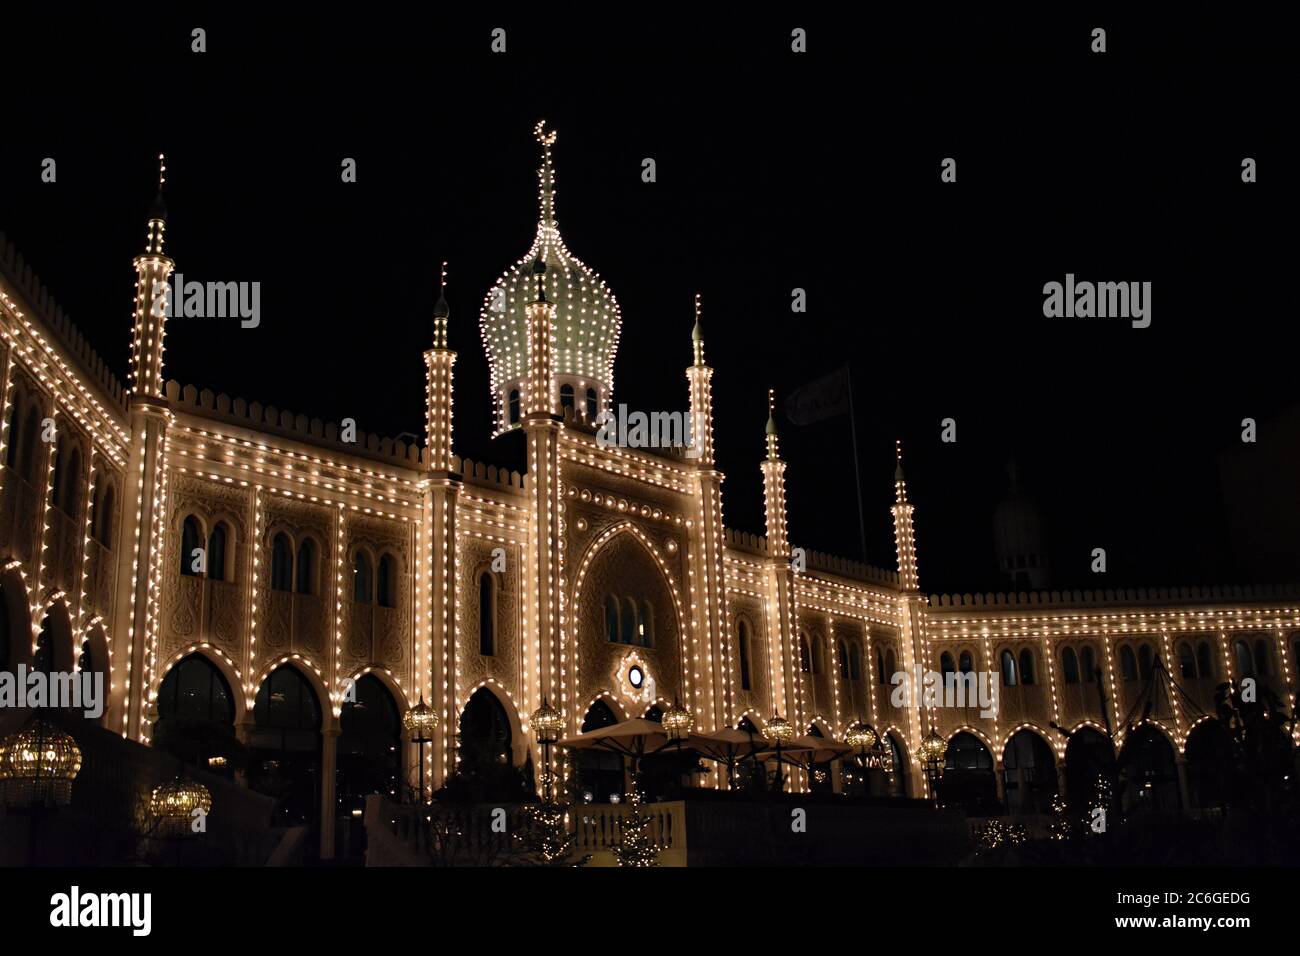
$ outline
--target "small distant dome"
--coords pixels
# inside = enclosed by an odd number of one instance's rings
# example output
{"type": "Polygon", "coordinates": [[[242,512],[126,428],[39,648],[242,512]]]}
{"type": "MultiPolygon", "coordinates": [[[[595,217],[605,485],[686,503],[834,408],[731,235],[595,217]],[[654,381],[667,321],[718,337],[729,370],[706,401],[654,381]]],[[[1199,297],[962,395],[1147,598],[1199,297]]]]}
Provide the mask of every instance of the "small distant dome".
{"type": "Polygon", "coordinates": [[[1007,465],[1009,484],[1007,496],[1000,502],[994,513],[993,526],[994,544],[1000,571],[1017,587],[1039,589],[1047,586],[1048,572],[1046,526],[1042,514],[1036,505],[1022,493],[1019,470],[1013,461],[1007,465]]]}

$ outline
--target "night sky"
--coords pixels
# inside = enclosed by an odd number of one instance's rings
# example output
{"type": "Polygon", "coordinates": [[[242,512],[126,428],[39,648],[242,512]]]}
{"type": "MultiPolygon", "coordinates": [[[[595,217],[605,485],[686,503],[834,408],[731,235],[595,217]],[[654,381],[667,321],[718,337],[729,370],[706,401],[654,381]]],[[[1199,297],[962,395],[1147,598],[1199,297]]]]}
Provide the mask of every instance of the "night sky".
{"type": "MultiPolygon", "coordinates": [[[[645,411],[685,408],[693,294],[702,293],[727,526],[761,533],[763,431],[769,385],[781,395],[848,362],[852,370],[869,562],[892,568],[893,440],[903,439],[924,591],[998,589],[991,528],[1012,456],[1047,522],[1055,587],[1091,587],[1254,582],[1229,538],[1219,456],[1237,449],[1242,417],[1260,421],[1260,461],[1294,460],[1300,434],[1268,422],[1294,405],[1294,155],[1282,147],[1291,115],[1279,56],[1238,46],[1230,26],[1200,21],[1129,28],[1112,17],[1105,56],[1087,52],[1093,17],[1055,23],[981,15],[900,25],[736,12],[724,23],[636,8],[629,23],[592,14],[573,24],[534,9],[468,22],[435,19],[317,25],[268,18],[147,24],[109,12],[7,31],[6,122],[0,161],[0,226],[123,380],[127,371],[134,255],[141,251],[159,150],[167,153],[168,252],[188,279],[262,282],[262,326],[244,331],[235,320],[173,320],[168,327],[166,377],[382,434],[423,433],[424,367],[440,260],[450,259],[451,346],[458,350],[455,441],[458,454],[516,468],[523,462],[518,435],[493,440],[478,308],[492,281],[529,248],[536,224],[537,119],[556,129],[557,216],[568,247],[613,287],[624,314],[614,399],[645,411]],[[1095,281],[1152,281],[1152,324],[1043,318],[1042,285],[1070,273],[1095,281]],[[1091,548],[1106,547],[1111,568],[1103,581],[1088,569],[1091,548]],[[809,54],[789,53],[791,26],[809,29],[809,54]],[[208,27],[208,53],[188,52],[194,25],[208,27]],[[507,54],[489,53],[491,27],[507,28],[507,54]],[[1257,159],[1260,182],[1241,183],[1241,157],[1257,159]],[[958,183],[940,183],[939,162],[957,158],[958,183]],[[358,183],[340,182],[342,157],[358,160],[358,183]],[[808,313],[791,314],[791,288],[807,290],[808,313]],[[45,156],[57,159],[57,184],[39,182],[45,156]],[[957,419],[957,443],[940,442],[942,418],[957,419]],[[640,181],[644,157],[656,159],[658,182],[640,181]]],[[[803,428],[779,420],[794,544],[860,558],[849,420],[841,417],[803,428]]],[[[1289,578],[1300,544],[1295,538],[1272,576],[1289,578]]],[[[1295,521],[1294,493],[1275,502],[1295,521]]]]}

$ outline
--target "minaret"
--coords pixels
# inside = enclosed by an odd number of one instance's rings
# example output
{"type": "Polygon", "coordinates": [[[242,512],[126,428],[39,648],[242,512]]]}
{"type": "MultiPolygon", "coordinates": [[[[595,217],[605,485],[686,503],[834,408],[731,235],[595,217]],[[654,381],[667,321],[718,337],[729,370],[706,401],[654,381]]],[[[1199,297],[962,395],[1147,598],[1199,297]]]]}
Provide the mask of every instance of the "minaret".
{"type": "MultiPolygon", "coordinates": [[[[433,313],[433,345],[424,355],[427,370],[425,475],[427,486],[421,532],[424,544],[427,591],[429,597],[428,618],[417,622],[416,682],[424,698],[433,702],[443,721],[443,729],[425,755],[427,780],[443,781],[454,765],[455,691],[449,678],[451,657],[455,652],[455,541],[458,485],[453,479],[453,372],[457,354],[448,347],[449,308],[446,297],[447,263],[442,263],[438,297],[433,313]]],[[[419,778],[414,749],[406,766],[412,767],[412,785],[419,778]]]]}
{"type": "Polygon", "coordinates": [[[439,296],[433,312],[434,320],[433,345],[425,354],[427,377],[426,443],[428,451],[428,466],[430,470],[451,471],[453,415],[453,370],[457,355],[448,347],[448,329],[449,309],[445,295],[447,272],[447,263],[443,261],[439,289],[439,296]]]}
{"type": "Polygon", "coordinates": [[[894,518],[898,568],[900,587],[905,591],[915,592],[919,589],[915,536],[912,517],[914,509],[908,500],[905,478],[901,462],[901,441],[896,441],[895,503],[891,510],[894,518]]]}
{"type": "Polygon", "coordinates": [[[699,508],[696,518],[701,533],[686,538],[693,585],[699,589],[691,598],[694,614],[691,620],[693,671],[689,685],[695,695],[686,705],[703,721],[718,727],[730,726],[737,715],[733,715],[727,667],[731,647],[728,635],[728,621],[723,560],[724,548],[721,485],[724,476],[716,469],[714,456],[711,381],[713,370],[705,364],[701,314],[701,300],[698,293],[695,297],[695,322],[692,333],[693,363],[685,372],[689,387],[691,443],[686,452],[696,468],[693,480],[699,508]]]}
{"type": "Polygon", "coordinates": [[[135,257],[133,263],[137,274],[131,359],[128,379],[131,393],[161,397],[165,391],[162,377],[165,325],[169,303],[170,290],[167,284],[175,263],[164,254],[166,210],[162,195],[166,171],[164,155],[159,155],[159,189],[150,208],[144,253],[135,257]]]}
{"type": "Polygon", "coordinates": [[[128,414],[130,442],[124,485],[121,546],[117,550],[117,598],[113,619],[114,652],[113,659],[113,685],[121,688],[126,706],[119,709],[121,724],[114,717],[114,730],[143,741],[149,737],[147,696],[153,671],[163,569],[161,565],[166,530],[164,514],[167,413],[163,385],[163,344],[169,292],[167,284],[175,263],[163,253],[167,213],[161,196],[166,170],[163,155],[159,156],[159,191],[150,208],[144,252],[134,258],[136,281],[128,414]]]}
{"type": "Polygon", "coordinates": [[[780,685],[772,688],[772,704],[774,711],[790,720],[801,731],[805,729],[795,665],[798,658],[795,642],[796,607],[793,569],[787,531],[784,474],[787,464],[779,458],[777,431],[774,413],[774,392],[769,388],[768,402],[769,414],[766,426],[766,457],[760,467],[764,480],[765,520],[768,556],[771,606],[775,611],[776,633],[770,635],[770,652],[778,663],[779,674],[773,675],[780,685]]]}
{"type": "MultiPolygon", "coordinates": [[[[894,518],[900,592],[899,597],[899,610],[902,623],[900,638],[901,666],[910,675],[917,674],[917,664],[922,663],[922,670],[930,666],[924,622],[924,600],[919,591],[915,534],[913,524],[913,507],[908,499],[906,482],[901,462],[901,441],[896,441],[895,502],[891,510],[894,518]]],[[[933,727],[933,714],[922,707],[921,688],[915,685],[907,707],[913,753],[919,748],[922,736],[933,727]]],[[[918,765],[913,774],[913,792],[925,792],[926,785],[918,765]]],[[[894,675],[885,675],[886,686],[894,675]]]]}

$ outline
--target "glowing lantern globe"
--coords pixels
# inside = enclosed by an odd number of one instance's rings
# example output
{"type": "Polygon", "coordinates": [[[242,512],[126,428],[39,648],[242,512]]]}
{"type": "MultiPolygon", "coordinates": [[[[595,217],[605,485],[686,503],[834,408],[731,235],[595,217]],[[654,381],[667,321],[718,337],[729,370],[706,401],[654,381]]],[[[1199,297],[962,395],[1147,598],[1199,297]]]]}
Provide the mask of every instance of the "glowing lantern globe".
{"type": "Polygon", "coordinates": [[[0,742],[0,785],[5,805],[10,807],[65,806],[71,801],[71,786],[82,765],[82,757],[79,747],[71,736],[40,717],[34,717],[19,731],[0,742]]]}

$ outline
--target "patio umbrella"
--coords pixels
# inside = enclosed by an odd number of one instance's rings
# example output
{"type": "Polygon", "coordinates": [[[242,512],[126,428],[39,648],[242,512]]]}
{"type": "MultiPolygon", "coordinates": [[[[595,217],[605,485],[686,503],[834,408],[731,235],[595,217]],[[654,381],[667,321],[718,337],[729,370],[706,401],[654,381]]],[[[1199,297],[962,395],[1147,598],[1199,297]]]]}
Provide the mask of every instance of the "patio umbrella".
{"type": "Polygon", "coordinates": [[[750,757],[767,747],[768,741],[760,735],[732,728],[724,728],[710,733],[692,733],[686,738],[684,745],[696,751],[701,757],[723,763],[727,767],[729,788],[733,779],[736,765],[739,761],[750,757]]]}
{"type": "MultiPolygon", "coordinates": [[[[853,748],[848,744],[820,737],[807,735],[794,738],[781,748],[781,762],[806,769],[814,764],[828,762],[852,752],[853,748]]],[[[764,761],[776,759],[776,750],[766,748],[756,755],[756,759],[764,761]]]]}
{"type": "Polygon", "coordinates": [[[660,723],[642,718],[636,718],[560,740],[559,745],[573,750],[600,749],[633,759],[633,774],[637,769],[637,762],[648,754],[653,754],[663,749],[671,743],[660,723]]]}

